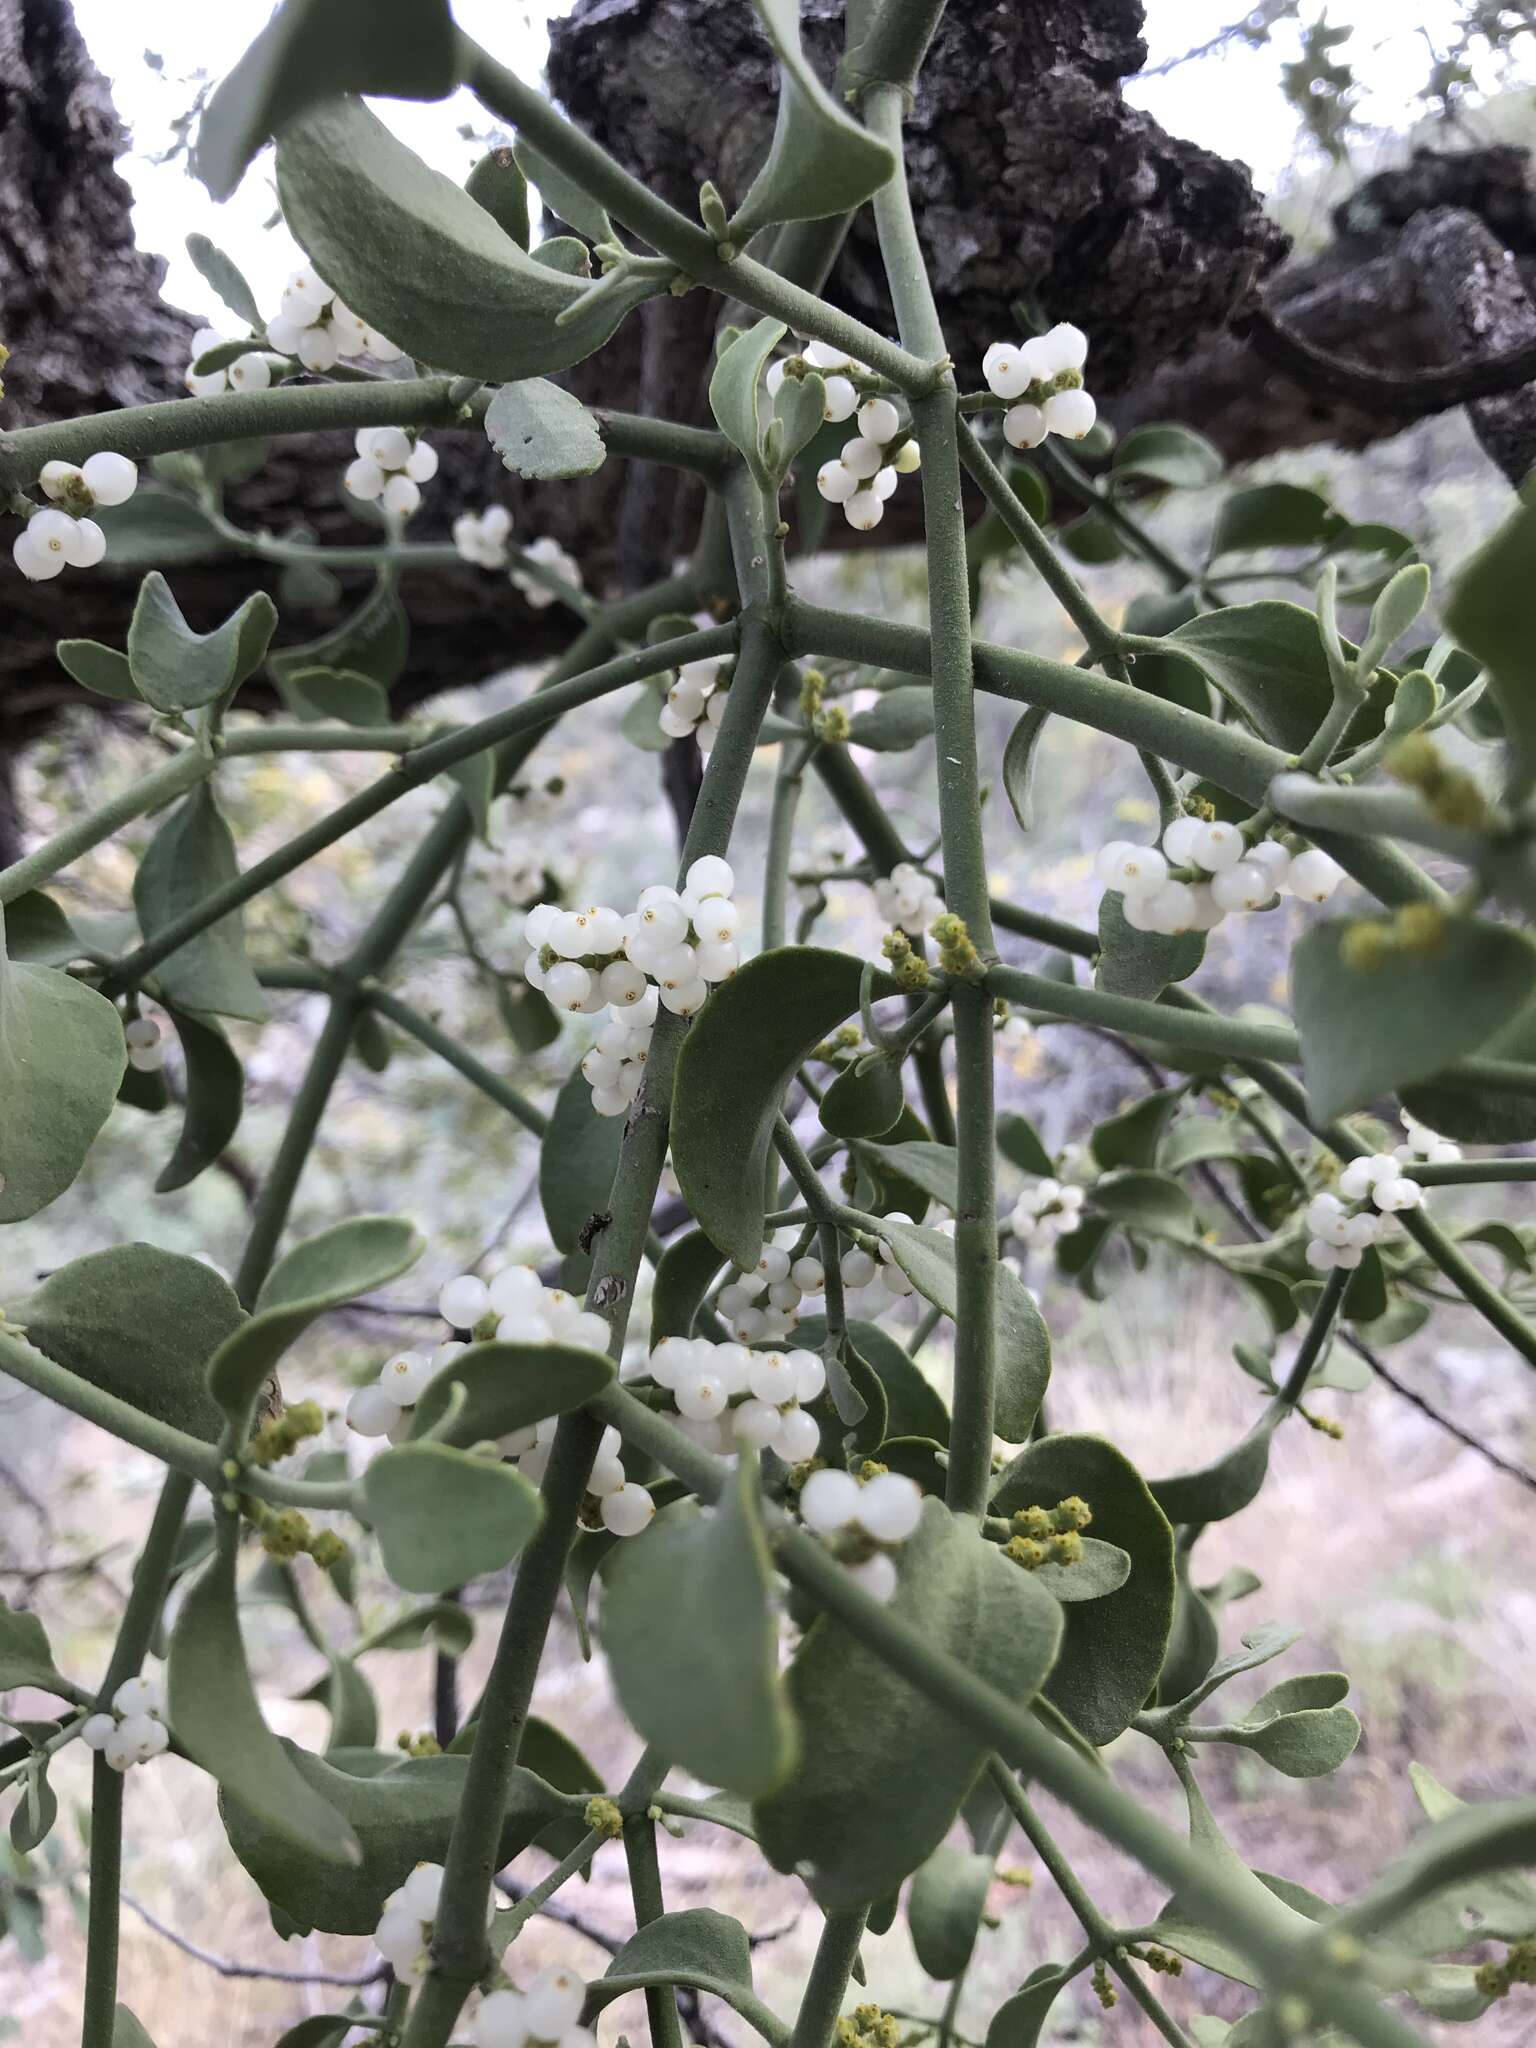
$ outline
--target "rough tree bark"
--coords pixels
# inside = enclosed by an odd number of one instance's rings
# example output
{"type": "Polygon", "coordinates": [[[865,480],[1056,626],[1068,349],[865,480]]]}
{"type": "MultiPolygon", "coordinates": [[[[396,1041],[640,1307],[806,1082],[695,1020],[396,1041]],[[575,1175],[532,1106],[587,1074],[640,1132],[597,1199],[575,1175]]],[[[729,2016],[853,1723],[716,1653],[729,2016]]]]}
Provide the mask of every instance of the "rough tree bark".
{"type": "MultiPolygon", "coordinates": [[[[1425,156],[1367,183],[1339,212],[1336,244],[1320,259],[1276,271],[1286,248],[1242,168],[1168,135],[1120,94],[1143,60],[1141,0],[954,0],[932,49],[910,125],[910,158],[918,215],[957,358],[972,365],[1025,298],[1094,336],[1093,382],[1122,426],[1152,416],[1189,419],[1236,458],[1323,439],[1356,446],[1402,425],[1402,415],[1317,399],[1224,330],[1229,317],[1262,284],[1300,334],[1350,360],[1402,369],[1452,361],[1526,331],[1525,277],[1536,268],[1536,211],[1527,156],[1517,149],[1425,156]],[[1449,206],[1461,229],[1420,230],[1449,206]]],[[[64,0],[0,0],[0,335],[11,348],[0,429],[177,392],[196,320],[159,300],[163,264],[133,246],[128,190],[112,167],[125,142],[104,82],[91,64],[64,0]]],[[[705,176],[740,194],[766,142],[773,101],[770,53],[744,0],[583,0],[552,32],[551,87],[573,116],[679,205],[691,209],[705,176]]],[[[443,436],[451,485],[432,490],[412,534],[437,539],[458,507],[501,498],[524,536],[547,530],[576,549],[600,590],[651,576],[688,544],[698,487],[645,465],[611,462],[586,482],[537,490],[508,477],[478,434],[443,436]]],[[[404,581],[414,629],[411,663],[396,692],[401,706],[553,646],[571,630],[563,612],[530,613],[503,579],[469,569],[404,581]]],[[[610,404],[698,420],[715,312],[705,293],[650,304],[571,385],[610,404]]],[[[57,585],[27,586],[12,568],[0,553],[0,748],[13,748],[78,696],[51,659],[60,616],[57,585]]],[[[339,487],[345,441],[321,436],[301,446],[275,444],[261,473],[232,490],[229,510],[240,523],[279,530],[300,519],[325,540],[363,537],[339,487]]],[[[195,624],[209,624],[273,574],[250,561],[223,559],[178,567],[175,588],[195,624]]],[[[121,644],[133,591],[130,579],[97,572],[69,584],[69,631],[121,644]]],[[[871,230],[858,222],[829,284],[830,295],[878,326],[891,326],[871,230]]],[[[1476,419],[1490,451],[1510,475],[1529,465],[1526,399],[1484,400],[1476,419]]],[[[803,0],[807,47],[830,79],[841,43],[841,0],[803,0]]],[[[284,635],[307,639],[341,614],[337,608],[288,615],[284,635]]],[[[880,539],[901,538],[918,500],[898,499],[880,539]]],[[[834,521],[831,542],[858,541],[834,521]]]]}

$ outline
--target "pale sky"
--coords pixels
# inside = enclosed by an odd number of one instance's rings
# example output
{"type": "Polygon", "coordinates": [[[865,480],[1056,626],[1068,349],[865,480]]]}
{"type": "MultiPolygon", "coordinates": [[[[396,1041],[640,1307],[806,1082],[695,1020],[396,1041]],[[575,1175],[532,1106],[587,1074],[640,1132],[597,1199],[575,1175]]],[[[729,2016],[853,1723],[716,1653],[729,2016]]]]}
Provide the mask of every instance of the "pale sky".
{"type": "MultiPolygon", "coordinates": [[[[152,159],[171,143],[171,121],[191,103],[198,73],[219,77],[229,68],[270,14],[267,0],[74,0],[76,17],[96,62],[111,79],[118,108],[134,135],[133,151],[119,165],[135,189],[138,241],[171,261],[165,292],[170,301],[219,323],[222,313],[183,253],[186,234],[199,230],[231,253],[246,272],[263,307],[273,308],[296,253],[283,230],[264,227],[275,208],[269,157],[259,161],[232,202],[216,207],[180,159],[157,165],[152,159]],[[164,60],[159,74],[143,61],[147,50],[164,60]]],[[[1283,27],[1270,47],[1258,52],[1239,46],[1161,77],[1130,82],[1127,95],[1174,132],[1249,164],[1262,188],[1270,186],[1293,159],[1296,123],[1278,88],[1279,65],[1296,53],[1296,30],[1283,27]]],[[[1422,0],[1410,10],[1399,0],[1335,0],[1331,16],[1355,24],[1349,55],[1374,87],[1360,108],[1368,123],[1388,131],[1408,126],[1430,60],[1425,35],[1443,44],[1457,0],[1422,0]]],[[[460,25],[525,76],[536,80],[545,55],[545,21],[567,11],[571,0],[453,0],[460,25]]],[[[479,151],[455,132],[463,122],[486,128],[486,115],[466,93],[436,106],[382,101],[378,109],[398,134],[444,171],[463,177],[479,151]]],[[[1149,0],[1147,36],[1153,64],[1197,45],[1233,19],[1241,0],[1149,0]]],[[[1321,0],[1308,0],[1307,13],[1321,12],[1321,0]]]]}

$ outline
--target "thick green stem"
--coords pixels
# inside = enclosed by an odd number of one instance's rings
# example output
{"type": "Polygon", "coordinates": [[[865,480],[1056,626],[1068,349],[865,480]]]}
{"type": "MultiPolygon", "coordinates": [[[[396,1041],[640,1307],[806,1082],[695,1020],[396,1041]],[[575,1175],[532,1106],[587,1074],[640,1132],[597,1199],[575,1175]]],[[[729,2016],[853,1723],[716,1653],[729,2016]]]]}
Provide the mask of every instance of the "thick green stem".
{"type": "Polygon", "coordinates": [[[998,1238],[994,1131],[992,998],[974,984],[955,984],[952,995],[957,1081],[957,1178],[959,1205],[955,1220],[956,1329],[953,1400],[945,1500],[956,1512],[980,1516],[984,1512],[991,1485],[996,1377],[995,1292],[998,1238]]]}
{"type": "MultiPolygon", "coordinates": [[[[1294,758],[1241,730],[1113,679],[1022,650],[977,641],[974,648],[976,684],[985,691],[1061,714],[1216,782],[1256,805],[1263,804],[1274,776],[1292,767],[1294,758]]],[[[878,618],[827,611],[792,598],[785,611],[785,636],[792,655],[835,657],[920,675],[932,673],[933,647],[927,631],[878,618]]],[[[1396,848],[1319,834],[1318,841],[1385,904],[1442,899],[1442,891],[1396,848]]],[[[1126,648],[1167,653],[1162,642],[1125,636],[1126,648]]]]}
{"type": "MultiPolygon", "coordinates": [[[[664,1916],[666,1910],[657,1851],[656,1828],[647,1808],[668,1772],[666,1763],[647,1750],[619,1801],[625,1812],[623,1839],[635,1922],[637,1931],[664,1916]]],[[[675,1988],[665,1985],[647,1986],[645,1997],[652,2048],[682,2048],[683,2037],[675,1988]]]]}
{"type": "Polygon", "coordinates": [[[864,1931],[868,1908],[833,1911],[826,1915],[794,2025],[790,2048],[830,2048],[837,2022],[864,1931]]]}
{"type": "Polygon", "coordinates": [[[963,416],[956,425],[960,458],[992,506],[1085,641],[1091,653],[1102,663],[1119,662],[1119,636],[1097,609],[1074,574],[999,470],[963,416]]]}
{"type": "Polygon", "coordinates": [[[93,1758],[85,1977],[80,2048],[113,2048],[117,1994],[124,1773],[114,1770],[99,1751],[93,1758]]]}

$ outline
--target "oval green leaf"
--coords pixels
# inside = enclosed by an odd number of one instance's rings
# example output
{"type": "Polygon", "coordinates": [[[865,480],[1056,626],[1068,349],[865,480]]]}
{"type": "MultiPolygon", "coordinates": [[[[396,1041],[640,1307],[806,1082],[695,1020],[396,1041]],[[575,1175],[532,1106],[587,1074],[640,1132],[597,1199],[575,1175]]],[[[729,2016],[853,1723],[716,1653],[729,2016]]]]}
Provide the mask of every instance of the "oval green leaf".
{"type": "Polygon", "coordinates": [[[1154,1689],[1167,1649],[1174,1605],[1173,1530],[1139,1474],[1119,1450],[1100,1437],[1057,1434],[1026,1447],[1005,1470],[993,1495],[993,1512],[1006,1515],[1032,1505],[1051,1507],[1070,1495],[1082,1497],[1093,1511],[1091,1534],[1126,1551],[1131,1561],[1131,1573],[1121,1589],[1102,1598],[1068,1607],[1060,1656],[1044,1693],[1090,1741],[1101,1747],[1127,1728],[1154,1689]]]}
{"type": "Polygon", "coordinates": [[[385,1452],[368,1466],[362,1485],[367,1514],[378,1538],[386,1571],[404,1591],[439,1594],[506,1565],[522,1548],[542,1518],[540,1494],[513,1467],[435,1443],[415,1442],[385,1452]]]}
{"type": "Polygon", "coordinates": [[[492,396],[485,418],[486,435],[510,472],[534,480],[564,480],[589,475],[601,466],[607,453],[595,418],[574,395],[540,377],[502,385],[492,396]]]}
{"type": "Polygon", "coordinates": [[[796,1759],[797,1739],[778,1669],[778,1633],[772,1564],[762,1524],[756,1460],[743,1454],[710,1518],[685,1503],[667,1511],[636,1541],[622,1546],[607,1572],[600,1628],[621,1705],[639,1734],[663,1755],[706,1783],[753,1798],[769,1794],[783,1782],[796,1759]]]}
{"type": "Polygon", "coordinates": [[[462,1387],[465,1397],[439,1441],[462,1447],[497,1438],[583,1405],[610,1383],[615,1373],[612,1360],[583,1347],[497,1341],[474,1344],[447,1363],[423,1391],[413,1410],[412,1439],[419,1439],[436,1430],[449,1412],[455,1387],[462,1387]]]}

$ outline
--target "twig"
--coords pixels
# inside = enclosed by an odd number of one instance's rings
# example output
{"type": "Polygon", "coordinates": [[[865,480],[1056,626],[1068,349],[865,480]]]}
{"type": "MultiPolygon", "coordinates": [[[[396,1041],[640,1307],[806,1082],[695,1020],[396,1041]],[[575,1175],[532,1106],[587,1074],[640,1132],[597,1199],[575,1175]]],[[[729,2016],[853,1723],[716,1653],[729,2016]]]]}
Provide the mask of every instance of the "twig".
{"type": "Polygon", "coordinates": [[[328,1986],[355,1989],[384,1981],[390,1974],[388,1965],[382,1962],[365,1973],[348,1975],[318,1971],[295,1971],[275,1967],[246,1964],[199,1946],[161,1920],[139,1900],[124,1892],[121,1902],[132,1908],[148,1926],[182,1952],[226,1978],[271,1980],[292,1984],[328,1986]]]}

